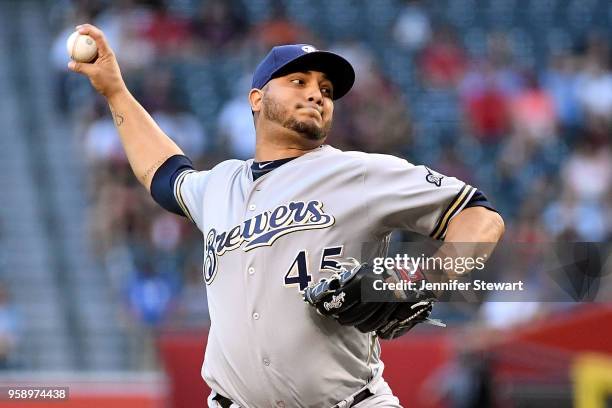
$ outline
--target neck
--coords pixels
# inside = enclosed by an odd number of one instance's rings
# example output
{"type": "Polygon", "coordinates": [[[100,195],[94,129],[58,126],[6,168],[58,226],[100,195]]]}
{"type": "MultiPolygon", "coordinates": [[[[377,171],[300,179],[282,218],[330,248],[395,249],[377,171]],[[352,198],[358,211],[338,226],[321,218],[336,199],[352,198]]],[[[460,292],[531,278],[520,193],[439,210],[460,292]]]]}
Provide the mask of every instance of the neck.
{"type": "Polygon", "coordinates": [[[255,161],[258,162],[268,161],[301,156],[318,148],[323,143],[320,141],[312,141],[306,139],[294,132],[283,128],[278,129],[257,129],[255,156],[255,161]]]}

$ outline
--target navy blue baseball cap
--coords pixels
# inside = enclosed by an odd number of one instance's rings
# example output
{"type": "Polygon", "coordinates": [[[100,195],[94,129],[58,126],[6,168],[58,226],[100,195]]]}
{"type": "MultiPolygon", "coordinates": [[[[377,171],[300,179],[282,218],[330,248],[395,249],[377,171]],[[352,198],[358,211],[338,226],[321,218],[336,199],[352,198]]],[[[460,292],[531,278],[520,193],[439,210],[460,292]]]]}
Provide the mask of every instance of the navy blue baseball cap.
{"type": "Polygon", "coordinates": [[[338,99],[345,95],[353,86],[355,79],[355,73],[351,64],[344,58],[337,54],[327,51],[321,51],[309,44],[294,44],[290,45],[283,45],[274,47],[261,62],[256,69],[253,76],[252,88],[260,89],[272,79],[294,72],[314,70],[325,73],[333,84],[333,100],[338,99]]]}

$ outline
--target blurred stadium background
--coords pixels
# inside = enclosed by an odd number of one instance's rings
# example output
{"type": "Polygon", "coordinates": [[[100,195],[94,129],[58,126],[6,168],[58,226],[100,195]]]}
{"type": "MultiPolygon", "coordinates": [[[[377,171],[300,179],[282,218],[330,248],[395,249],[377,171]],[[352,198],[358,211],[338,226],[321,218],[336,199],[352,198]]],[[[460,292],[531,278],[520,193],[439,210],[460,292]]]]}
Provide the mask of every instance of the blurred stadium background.
{"type": "MultiPolygon", "coordinates": [[[[253,68],[273,44],[300,42],[343,53],[357,69],[357,86],[338,103],[330,144],[343,149],[390,153],[456,176],[482,189],[501,212],[507,223],[506,240],[517,242],[568,241],[609,242],[612,234],[612,3],[608,0],[454,0],[424,1],[292,0],[58,1],[0,0],[0,192],[0,384],[70,385],[72,399],[60,406],[204,407],[205,387],[199,376],[208,321],[204,283],[201,278],[202,246],[200,234],[183,219],[161,211],[132,176],[106,106],[83,77],[68,73],[65,40],[79,22],[92,22],[104,30],[119,59],[124,77],[136,97],[202,170],[226,158],[251,158],[255,134],[246,98],[253,68]]],[[[612,393],[612,313],[609,304],[485,304],[479,308],[442,307],[438,316],[452,323],[448,330],[421,328],[405,338],[382,346],[388,380],[406,407],[556,406],[604,407],[612,393]]]]}

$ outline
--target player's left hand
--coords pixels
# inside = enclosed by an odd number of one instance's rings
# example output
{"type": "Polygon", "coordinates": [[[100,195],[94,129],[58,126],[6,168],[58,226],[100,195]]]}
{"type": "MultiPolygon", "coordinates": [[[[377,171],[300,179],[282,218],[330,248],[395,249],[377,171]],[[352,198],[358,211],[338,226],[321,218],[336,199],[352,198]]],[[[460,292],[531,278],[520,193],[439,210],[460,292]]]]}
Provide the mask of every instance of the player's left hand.
{"type": "Polygon", "coordinates": [[[375,281],[380,280],[387,282],[399,282],[406,279],[398,269],[387,269],[381,274],[375,273],[372,267],[367,264],[360,264],[355,259],[343,263],[342,271],[305,288],[303,295],[305,301],[316,308],[319,314],[335,318],[340,324],[353,326],[362,332],[376,332],[379,337],[386,339],[391,339],[401,336],[417,324],[425,321],[440,325],[436,320],[429,319],[435,300],[435,296],[431,291],[389,290],[382,291],[373,296],[377,301],[363,301],[363,293],[372,293],[375,281]]]}

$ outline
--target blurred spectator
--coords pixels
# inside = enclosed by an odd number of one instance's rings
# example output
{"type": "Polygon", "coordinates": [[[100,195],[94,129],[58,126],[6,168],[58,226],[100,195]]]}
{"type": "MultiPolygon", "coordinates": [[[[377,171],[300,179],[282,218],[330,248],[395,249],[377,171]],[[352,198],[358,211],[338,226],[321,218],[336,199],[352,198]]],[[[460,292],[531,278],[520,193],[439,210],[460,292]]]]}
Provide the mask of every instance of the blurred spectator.
{"type": "Polygon", "coordinates": [[[523,86],[523,81],[520,72],[514,61],[512,49],[508,36],[503,32],[495,32],[488,35],[486,39],[486,55],[471,62],[470,66],[460,85],[461,94],[466,98],[470,98],[474,93],[478,94],[488,87],[492,86],[507,98],[513,97],[523,86]]]}
{"type": "Polygon", "coordinates": [[[592,33],[588,36],[583,57],[583,61],[582,68],[578,76],[578,97],[585,110],[587,115],[591,121],[602,124],[607,128],[606,132],[609,134],[612,129],[612,73],[610,63],[610,48],[609,41],[603,36],[597,33],[592,33]]]}
{"type": "Polygon", "coordinates": [[[436,87],[443,87],[454,86],[461,78],[464,72],[467,63],[466,56],[461,46],[457,41],[457,37],[452,28],[448,26],[441,26],[435,30],[430,41],[423,50],[419,61],[421,72],[426,83],[431,86],[436,87]]]}
{"type": "Polygon", "coordinates": [[[511,101],[523,90],[523,81],[518,69],[514,63],[510,41],[504,32],[494,32],[487,37],[487,52],[484,59],[473,61],[459,85],[462,102],[469,128],[480,141],[488,144],[498,142],[509,132],[511,123],[511,101]]]}
{"type": "Polygon", "coordinates": [[[116,53],[118,61],[121,65],[122,72],[129,77],[133,71],[139,71],[144,69],[154,63],[156,55],[156,50],[153,43],[149,39],[145,37],[141,31],[141,25],[124,18],[124,23],[117,28],[121,30],[116,53]]]}
{"type": "Polygon", "coordinates": [[[542,82],[543,86],[553,98],[554,104],[554,110],[561,126],[573,133],[581,123],[582,119],[582,113],[578,98],[578,80],[576,67],[577,63],[576,58],[568,53],[552,56],[549,66],[543,74],[542,82]]]}
{"type": "Polygon", "coordinates": [[[509,98],[498,86],[495,79],[494,72],[489,64],[485,63],[480,70],[472,71],[467,77],[463,87],[463,103],[467,121],[470,130],[482,143],[494,143],[498,141],[506,135],[509,129],[509,98]],[[478,83],[478,88],[472,88],[467,82],[478,83]]]}
{"type": "Polygon", "coordinates": [[[550,141],[556,134],[556,118],[553,101],[550,95],[539,86],[538,78],[533,74],[529,74],[526,88],[519,92],[517,96],[511,101],[510,110],[512,121],[512,125],[517,135],[525,137],[539,143],[546,141],[550,141]]]}
{"type": "Polygon", "coordinates": [[[144,69],[153,63],[157,51],[151,39],[145,35],[146,27],[150,26],[153,15],[151,8],[144,4],[140,4],[131,0],[124,0],[113,3],[99,13],[93,21],[94,24],[104,31],[105,37],[113,49],[121,66],[122,74],[128,78],[133,72],[144,69]]]}
{"type": "Polygon", "coordinates": [[[371,88],[370,82],[377,81],[376,75],[379,68],[376,65],[376,60],[372,50],[367,47],[362,43],[354,40],[345,40],[333,44],[328,48],[332,51],[341,55],[350,62],[354,69],[355,73],[355,83],[351,92],[346,96],[350,96],[354,91],[363,88],[361,87],[371,88]]]}
{"type": "Polygon", "coordinates": [[[285,8],[281,0],[273,1],[271,17],[252,28],[252,37],[256,38],[260,47],[266,52],[275,45],[302,43],[313,43],[314,38],[308,30],[295,21],[293,21],[287,17],[285,8]]]}
{"type": "Polygon", "coordinates": [[[126,162],[121,166],[116,165],[106,169],[106,173],[99,169],[99,178],[96,182],[96,189],[93,195],[93,203],[91,214],[91,228],[94,239],[94,245],[97,253],[102,257],[107,251],[132,241],[146,242],[148,240],[151,220],[150,213],[158,207],[153,201],[143,190],[142,186],[133,184],[130,166],[126,162]],[[126,178],[132,182],[126,183],[126,178]]]}
{"type": "Polygon", "coordinates": [[[362,150],[370,152],[387,153],[402,151],[411,142],[411,126],[407,111],[399,102],[399,96],[394,88],[382,75],[375,65],[372,65],[366,80],[360,82],[347,97],[343,107],[346,111],[334,116],[334,122],[330,143],[343,149],[356,150],[362,150]],[[371,95],[376,95],[375,99],[371,95]]]}
{"type": "Polygon", "coordinates": [[[344,56],[353,66],[356,73],[356,81],[352,89],[335,108],[334,119],[329,143],[341,149],[356,150],[362,150],[370,152],[389,153],[402,151],[411,143],[412,132],[409,112],[401,101],[401,96],[397,89],[384,75],[372,51],[359,42],[348,40],[332,44],[330,49],[344,56]]]}
{"type": "Polygon", "coordinates": [[[199,259],[194,261],[189,263],[185,273],[185,282],[181,296],[171,317],[170,325],[190,326],[199,325],[209,320],[205,285],[202,278],[202,269],[199,259]]]}
{"type": "MultiPolygon", "coordinates": [[[[523,243],[533,245],[543,242],[549,241],[549,237],[540,217],[541,207],[542,203],[537,203],[542,197],[536,196],[527,200],[526,204],[521,207],[514,218],[514,222],[507,234],[507,241],[512,242],[523,243]]],[[[527,245],[525,249],[530,248],[527,245]]]]}
{"type": "Polygon", "coordinates": [[[139,267],[135,270],[132,278],[128,285],[128,303],[130,310],[137,321],[146,326],[152,327],[156,327],[163,323],[169,312],[175,294],[171,283],[167,276],[156,271],[153,265],[148,261],[141,261],[139,267]]]}
{"type": "Polygon", "coordinates": [[[515,50],[523,45],[513,42],[506,32],[500,31],[494,31],[487,36],[487,52],[486,59],[490,65],[495,85],[502,93],[508,97],[512,97],[523,88],[524,84],[521,74],[522,67],[518,66],[515,60],[515,50]]]}
{"type": "Polygon", "coordinates": [[[7,287],[4,283],[0,282],[0,369],[9,369],[14,363],[14,353],[19,340],[19,320],[18,315],[10,299],[7,287]]]}
{"type": "Polygon", "coordinates": [[[236,45],[235,43],[243,37],[246,25],[245,17],[237,13],[238,7],[233,7],[227,2],[220,0],[215,0],[211,2],[203,2],[198,13],[192,21],[191,24],[193,35],[202,42],[205,48],[219,49],[221,48],[225,50],[231,49],[236,45]]]}
{"type": "Polygon", "coordinates": [[[397,19],[393,28],[393,35],[396,42],[404,48],[411,50],[419,50],[428,42],[431,35],[431,29],[429,17],[422,5],[420,0],[405,0],[397,19]]]}
{"type": "Polygon", "coordinates": [[[471,350],[466,350],[469,346],[464,344],[453,359],[434,372],[426,382],[419,398],[424,406],[443,406],[451,408],[476,408],[497,406],[495,400],[496,395],[495,391],[491,358],[482,352],[471,350]]]}
{"type": "Polygon", "coordinates": [[[154,218],[151,224],[151,241],[155,250],[167,253],[175,253],[180,243],[182,228],[181,226],[182,222],[176,215],[166,212],[162,212],[154,218]]]}
{"type": "Polygon", "coordinates": [[[575,150],[566,161],[562,167],[561,174],[565,189],[571,190],[578,200],[602,200],[610,189],[612,185],[612,153],[609,144],[605,144],[599,143],[591,139],[585,139],[578,144],[575,150]]]}
{"type": "Polygon", "coordinates": [[[246,74],[241,79],[236,87],[233,98],[227,101],[221,109],[217,125],[220,140],[230,157],[245,160],[254,156],[255,150],[255,130],[251,108],[247,96],[250,89],[251,81],[251,74],[246,74]]]}
{"type": "Polygon", "coordinates": [[[471,184],[476,184],[471,171],[464,161],[465,159],[460,156],[455,146],[451,145],[443,146],[442,149],[439,160],[433,167],[442,174],[446,175],[450,175],[471,184]]]}
{"type": "Polygon", "coordinates": [[[150,2],[152,12],[142,30],[144,37],[150,41],[158,52],[162,54],[172,55],[184,48],[187,43],[190,43],[192,33],[190,29],[190,24],[188,20],[170,12],[164,0],[156,0],[150,2]]]}
{"type": "Polygon", "coordinates": [[[94,164],[100,162],[110,161],[117,162],[126,162],[127,160],[116,128],[107,106],[99,102],[93,105],[93,117],[84,134],[83,146],[85,154],[89,162],[94,164]]]}
{"type": "Polygon", "coordinates": [[[137,93],[141,104],[149,111],[155,112],[166,109],[171,100],[179,98],[177,88],[173,83],[173,75],[170,69],[164,66],[151,67],[142,74],[142,79],[138,82],[141,82],[137,88],[137,93]]]}
{"type": "Polygon", "coordinates": [[[142,104],[148,111],[163,131],[171,137],[192,160],[198,160],[204,152],[209,142],[205,131],[198,119],[184,107],[182,102],[185,98],[179,94],[174,76],[170,69],[160,67],[155,69],[147,70],[142,81],[140,99],[142,104]]]}
{"type": "Polygon", "coordinates": [[[175,100],[170,99],[165,108],[152,113],[152,116],[162,130],[172,138],[181,148],[185,154],[193,160],[197,160],[203,155],[208,144],[208,138],[204,129],[197,118],[192,113],[185,111],[180,108],[175,100]]]}
{"type": "Polygon", "coordinates": [[[329,142],[340,149],[355,150],[363,150],[368,152],[387,153],[402,151],[411,141],[411,128],[408,114],[404,106],[398,102],[399,96],[393,86],[383,78],[379,70],[372,66],[368,79],[357,84],[351,93],[346,96],[334,117],[334,122],[329,142]],[[371,95],[376,95],[375,99],[371,95]]]}
{"type": "Polygon", "coordinates": [[[596,62],[591,62],[586,65],[584,70],[580,74],[578,78],[578,97],[588,115],[592,115],[596,119],[602,120],[608,125],[612,123],[612,73],[596,62]]]}
{"type": "Polygon", "coordinates": [[[600,202],[593,200],[579,200],[575,192],[570,189],[566,189],[560,199],[550,204],[544,213],[543,218],[548,232],[552,238],[564,241],[593,241],[597,242],[605,240],[607,231],[606,230],[605,208],[600,202]]]}

